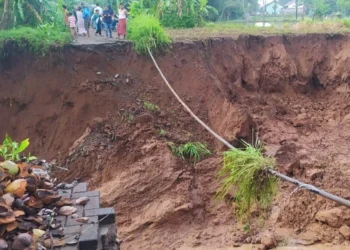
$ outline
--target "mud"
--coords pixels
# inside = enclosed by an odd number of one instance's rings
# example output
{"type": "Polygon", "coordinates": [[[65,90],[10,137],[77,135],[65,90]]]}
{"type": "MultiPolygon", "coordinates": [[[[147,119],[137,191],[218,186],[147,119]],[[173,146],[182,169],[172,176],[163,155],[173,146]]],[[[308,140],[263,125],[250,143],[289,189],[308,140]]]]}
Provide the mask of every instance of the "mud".
{"type": "MultiPolygon", "coordinates": [[[[1,66],[0,91],[0,134],[8,133],[16,139],[31,137],[31,153],[56,161],[58,166],[67,167],[69,171],[56,168],[56,175],[63,180],[81,179],[89,182],[89,189],[100,189],[103,205],[116,207],[119,238],[123,241],[121,249],[218,249],[246,243],[259,244],[264,232],[272,230],[280,246],[289,247],[319,243],[345,246],[350,243],[339,233],[339,229],[315,219],[317,212],[336,207],[334,203],[281,182],[279,192],[267,216],[255,212],[250,227],[235,220],[231,206],[213,199],[219,183],[216,177],[221,165],[220,153],[225,149],[188,116],[166,88],[149,58],[136,55],[127,43],[114,44],[66,47],[63,51],[55,51],[43,57],[23,56],[10,58],[1,66]],[[213,152],[211,156],[195,165],[184,162],[172,155],[167,143],[183,143],[189,141],[199,141],[207,144],[213,152]],[[151,112],[143,106],[145,100],[160,106],[160,112],[151,112]],[[161,129],[167,131],[165,135],[160,133],[161,129]]],[[[172,85],[196,114],[229,141],[237,145],[235,138],[251,141],[254,133],[266,144],[266,153],[276,157],[278,170],[349,199],[349,147],[350,129],[349,71],[350,40],[348,36],[309,35],[263,37],[243,36],[236,39],[214,39],[198,42],[181,42],[174,44],[171,50],[156,56],[159,64],[172,85]]]]}

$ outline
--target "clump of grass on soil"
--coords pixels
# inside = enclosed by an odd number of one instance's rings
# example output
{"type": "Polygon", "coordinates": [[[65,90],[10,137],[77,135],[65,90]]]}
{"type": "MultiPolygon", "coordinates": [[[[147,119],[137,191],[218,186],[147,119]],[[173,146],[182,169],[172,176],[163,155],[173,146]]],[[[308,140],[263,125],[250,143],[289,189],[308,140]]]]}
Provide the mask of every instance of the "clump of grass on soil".
{"type": "Polygon", "coordinates": [[[196,142],[195,143],[189,142],[188,143],[180,145],[181,146],[176,147],[172,145],[170,146],[172,150],[173,154],[177,156],[183,160],[188,160],[194,163],[198,162],[199,161],[211,153],[206,147],[204,144],[196,142]]]}
{"type": "Polygon", "coordinates": [[[157,18],[146,14],[141,14],[135,17],[130,20],[128,27],[128,38],[134,43],[134,47],[137,53],[143,54],[147,53],[147,47],[152,51],[162,50],[167,47],[170,42],[170,40],[168,36],[165,32],[157,18]]]}
{"type": "Polygon", "coordinates": [[[70,42],[72,38],[68,30],[53,27],[49,29],[47,28],[39,28],[21,27],[16,29],[8,30],[4,30],[0,32],[0,57],[6,57],[12,53],[16,53],[26,51],[33,52],[31,53],[44,55],[51,47],[61,47],[66,44],[70,42]]]}
{"type": "Polygon", "coordinates": [[[250,212],[252,207],[255,206],[259,209],[266,209],[269,205],[272,198],[276,194],[277,181],[276,177],[268,173],[268,168],[274,168],[275,165],[274,158],[264,157],[261,151],[262,147],[256,148],[245,142],[245,150],[237,149],[230,150],[224,153],[224,158],[223,167],[218,176],[219,178],[223,178],[222,184],[217,193],[217,197],[223,199],[233,188],[235,195],[235,208],[237,216],[242,219],[249,218],[250,212]]]}
{"type": "Polygon", "coordinates": [[[146,101],[144,103],[144,107],[148,110],[154,112],[159,112],[160,110],[159,106],[150,102],[146,101]]]}

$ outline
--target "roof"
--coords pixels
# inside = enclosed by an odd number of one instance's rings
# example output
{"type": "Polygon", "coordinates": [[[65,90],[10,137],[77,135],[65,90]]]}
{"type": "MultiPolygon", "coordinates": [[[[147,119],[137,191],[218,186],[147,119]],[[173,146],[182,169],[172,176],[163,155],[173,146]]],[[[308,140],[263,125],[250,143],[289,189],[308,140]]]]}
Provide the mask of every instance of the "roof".
{"type": "MultiPolygon", "coordinates": [[[[268,3],[267,4],[262,6],[262,7],[266,7],[270,5],[275,4],[275,1],[272,1],[268,3]]],[[[276,6],[281,6],[282,8],[282,5],[276,1],[276,6]]]]}

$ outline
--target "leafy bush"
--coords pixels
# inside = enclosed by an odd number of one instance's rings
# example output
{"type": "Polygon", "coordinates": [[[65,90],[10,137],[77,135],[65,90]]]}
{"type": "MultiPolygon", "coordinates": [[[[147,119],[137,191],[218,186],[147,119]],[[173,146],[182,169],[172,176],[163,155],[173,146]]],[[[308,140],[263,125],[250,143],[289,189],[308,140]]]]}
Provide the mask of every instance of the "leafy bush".
{"type": "Polygon", "coordinates": [[[179,147],[171,146],[171,147],[173,154],[179,157],[183,160],[187,159],[195,163],[199,161],[204,157],[210,154],[211,153],[203,144],[196,142],[197,143],[188,142],[188,143],[178,146],[179,147]]]}
{"type": "Polygon", "coordinates": [[[346,28],[350,28],[350,19],[345,19],[344,18],[343,23],[346,28]]]}
{"type": "MultiPolygon", "coordinates": [[[[7,135],[6,136],[1,146],[0,144],[0,157],[4,159],[2,160],[19,161],[20,159],[20,153],[21,153],[26,150],[29,145],[29,139],[26,139],[19,143],[15,142],[7,135]]],[[[32,156],[31,157],[29,153],[28,161],[36,159],[36,157],[32,156]]]]}
{"type": "Polygon", "coordinates": [[[161,19],[161,23],[164,27],[175,28],[173,29],[186,28],[191,28],[195,27],[196,23],[196,17],[193,15],[184,15],[180,17],[175,13],[171,13],[173,14],[164,14],[161,19]]]}
{"type": "Polygon", "coordinates": [[[249,144],[244,142],[245,150],[236,149],[230,150],[224,153],[224,160],[223,167],[219,174],[219,178],[224,178],[221,186],[217,193],[217,198],[224,198],[227,193],[234,187],[235,195],[235,204],[238,208],[237,214],[241,219],[245,216],[249,217],[250,208],[255,204],[260,208],[266,209],[270,203],[271,199],[276,191],[277,181],[276,177],[268,173],[267,169],[275,167],[275,163],[273,158],[264,157],[261,152],[262,147],[255,148],[249,144]]]}
{"type": "Polygon", "coordinates": [[[18,54],[18,52],[29,51],[33,53],[40,54],[44,54],[48,51],[51,46],[60,47],[70,42],[71,40],[71,36],[68,30],[64,30],[57,28],[53,25],[42,25],[37,28],[22,27],[17,29],[1,31],[0,34],[0,58],[6,57],[12,53],[18,54]]]}
{"type": "Polygon", "coordinates": [[[133,41],[136,52],[141,53],[147,53],[147,47],[152,51],[160,50],[166,48],[170,41],[169,37],[167,36],[158,19],[154,17],[144,14],[139,15],[134,18],[130,20],[130,24],[128,26],[128,38],[133,41]]]}

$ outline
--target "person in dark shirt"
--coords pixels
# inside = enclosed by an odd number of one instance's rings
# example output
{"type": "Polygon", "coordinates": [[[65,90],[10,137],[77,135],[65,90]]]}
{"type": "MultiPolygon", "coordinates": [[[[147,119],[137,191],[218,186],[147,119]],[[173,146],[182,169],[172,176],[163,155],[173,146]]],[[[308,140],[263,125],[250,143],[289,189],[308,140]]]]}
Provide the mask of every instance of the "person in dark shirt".
{"type": "Polygon", "coordinates": [[[114,13],[111,7],[111,5],[108,5],[103,12],[103,22],[105,27],[106,37],[107,38],[108,38],[108,34],[109,32],[109,37],[112,38],[112,19],[114,15],[114,13]]]}

